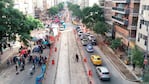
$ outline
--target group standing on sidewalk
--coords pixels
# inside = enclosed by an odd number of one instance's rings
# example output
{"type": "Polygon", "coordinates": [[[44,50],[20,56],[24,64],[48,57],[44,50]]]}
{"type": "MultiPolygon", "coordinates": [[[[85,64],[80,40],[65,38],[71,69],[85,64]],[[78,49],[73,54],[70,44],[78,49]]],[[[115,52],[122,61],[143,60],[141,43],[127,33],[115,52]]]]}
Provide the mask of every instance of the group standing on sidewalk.
{"type": "Polygon", "coordinates": [[[35,70],[36,64],[37,66],[41,66],[41,65],[46,63],[47,59],[47,57],[45,56],[40,55],[43,53],[43,50],[50,47],[50,42],[48,41],[48,37],[47,39],[40,39],[37,41],[36,41],[34,46],[37,46],[31,50],[30,48],[22,46],[19,48],[19,54],[13,57],[11,57],[8,59],[7,60],[7,65],[8,67],[14,65],[15,65],[16,75],[20,74],[19,73],[19,71],[21,71],[25,70],[25,67],[27,62],[30,64],[32,64],[32,70],[35,70]]]}

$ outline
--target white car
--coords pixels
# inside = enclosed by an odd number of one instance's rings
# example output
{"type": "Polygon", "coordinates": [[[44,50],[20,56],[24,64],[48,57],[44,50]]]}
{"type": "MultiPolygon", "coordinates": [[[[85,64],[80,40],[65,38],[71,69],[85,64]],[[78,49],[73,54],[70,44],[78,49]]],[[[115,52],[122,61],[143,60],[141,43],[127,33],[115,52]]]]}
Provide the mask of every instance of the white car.
{"type": "Polygon", "coordinates": [[[82,45],[85,46],[89,43],[87,39],[82,39],[84,40],[81,40],[82,45]]]}
{"type": "Polygon", "coordinates": [[[80,37],[82,33],[83,35],[83,33],[84,32],[80,31],[79,30],[78,34],[80,37]]]}
{"type": "Polygon", "coordinates": [[[62,31],[64,31],[64,27],[62,26],[60,26],[59,30],[62,31]]]}
{"type": "Polygon", "coordinates": [[[99,67],[96,67],[97,74],[98,74],[100,79],[103,80],[110,80],[110,75],[109,71],[106,67],[102,66],[97,66],[99,67]]]}

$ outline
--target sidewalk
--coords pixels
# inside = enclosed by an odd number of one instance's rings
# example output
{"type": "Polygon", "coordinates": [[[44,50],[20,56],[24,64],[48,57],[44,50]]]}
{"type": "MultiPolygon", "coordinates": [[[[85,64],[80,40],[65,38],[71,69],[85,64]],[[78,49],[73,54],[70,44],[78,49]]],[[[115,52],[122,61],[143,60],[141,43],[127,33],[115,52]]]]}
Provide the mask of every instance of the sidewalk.
{"type": "Polygon", "coordinates": [[[127,80],[132,81],[140,81],[140,76],[139,78],[140,74],[140,70],[142,70],[140,68],[136,68],[135,71],[132,71],[132,66],[131,65],[127,65],[121,60],[120,59],[118,56],[121,54],[117,52],[116,54],[109,46],[107,46],[103,41],[103,39],[101,35],[98,35],[97,38],[98,42],[98,46],[104,53],[113,63],[117,69],[118,70],[120,71],[122,76],[127,80]],[[139,77],[138,75],[139,73],[139,77]]]}
{"type": "Polygon", "coordinates": [[[7,48],[4,50],[2,55],[0,55],[1,56],[0,65],[0,71],[1,73],[1,69],[6,68],[6,63],[7,59],[8,59],[18,54],[18,50],[20,46],[16,45],[15,45],[11,48],[13,49],[7,48]]]}

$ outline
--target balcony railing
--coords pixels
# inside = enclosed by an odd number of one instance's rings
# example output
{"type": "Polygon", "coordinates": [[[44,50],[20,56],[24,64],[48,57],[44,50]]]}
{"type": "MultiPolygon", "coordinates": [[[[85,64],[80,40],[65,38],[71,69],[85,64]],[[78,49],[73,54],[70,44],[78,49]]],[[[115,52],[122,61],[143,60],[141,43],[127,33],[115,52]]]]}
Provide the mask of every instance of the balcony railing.
{"type": "Polygon", "coordinates": [[[131,1],[129,0],[113,0],[113,2],[120,3],[129,3],[131,1]]]}
{"type": "Polygon", "coordinates": [[[129,13],[129,9],[120,8],[116,7],[112,7],[112,9],[116,12],[124,14],[128,14],[129,13]]]}
{"type": "Polygon", "coordinates": [[[131,0],[131,2],[138,3],[140,3],[140,0],[131,0]]]}
{"type": "Polygon", "coordinates": [[[114,21],[119,23],[123,25],[128,25],[128,20],[125,20],[121,18],[116,16],[112,16],[112,17],[114,21]]]}
{"type": "Polygon", "coordinates": [[[130,9],[130,14],[132,14],[134,16],[138,16],[139,12],[139,9],[135,8],[137,9],[130,9]]]}

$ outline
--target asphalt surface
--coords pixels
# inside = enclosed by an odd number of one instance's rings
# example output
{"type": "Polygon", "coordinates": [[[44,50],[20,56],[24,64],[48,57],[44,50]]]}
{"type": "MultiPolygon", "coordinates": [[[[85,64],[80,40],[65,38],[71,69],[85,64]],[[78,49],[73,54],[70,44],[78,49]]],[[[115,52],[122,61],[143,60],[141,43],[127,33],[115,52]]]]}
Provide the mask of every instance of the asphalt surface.
{"type": "MultiPolygon", "coordinates": [[[[93,75],[92,76],[92,80],[94,84],[139,84],[134,82],[133,82],[125,80],[120,73],[115,67],[112,63],[110,59],[105,56],[102,51],[97,47],[99,46],[94,46],[94,52],[93,53],[89,53],[85,50],[85,46],[81,46],[83,45],[81,43],[79,39],[78,43],[80,47],[80,50],[83,50],[83,54],[85,58],[86,57],[87,58],[87,62],[89,66],[87,67],[90,69],[91,69],[93,75]],[[103,62],[102,66],[106,66],[109,70],[110,72],[111,80],[109,81],[101,81],[98,76],[95,69],[96,66],[94,65],[93,64],[90,59],[90,56],[94,54],[96,55],[100,55],[102,58],[103,62]]],[[[76,36],[76,39],[79,38],[77,34],[76,36]]]]}

